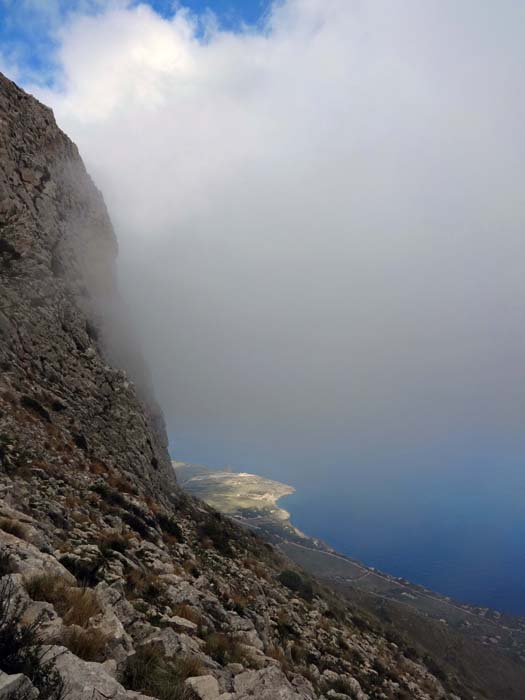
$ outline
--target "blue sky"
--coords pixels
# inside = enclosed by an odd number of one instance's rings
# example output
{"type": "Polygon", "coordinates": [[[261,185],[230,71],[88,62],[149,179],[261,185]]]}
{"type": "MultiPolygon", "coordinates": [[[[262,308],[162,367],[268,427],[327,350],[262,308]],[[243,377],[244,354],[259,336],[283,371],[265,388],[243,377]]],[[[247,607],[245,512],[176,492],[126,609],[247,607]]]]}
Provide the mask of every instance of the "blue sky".
{"type": "MultiPolygon", "coordinates": [[[[95,13],[108,4],[105,0],[0,0],[0,68],[5,70],[22,83],[52,85],[57,75],[57,65],[53,55],[57,45],[55,35],[58,28],[73,11],[95,13]]],[[[172,0],[130,0],[129,5],[148,4],[159,14],[164,17],[171,17],[178,7],[185,7],[199,15],[212,11],[216,16],[222,28],[235,30],[244,24],[255,24],[263,17],[269,6],[271,0],[186,0],[179,2],[172,0]]]]}

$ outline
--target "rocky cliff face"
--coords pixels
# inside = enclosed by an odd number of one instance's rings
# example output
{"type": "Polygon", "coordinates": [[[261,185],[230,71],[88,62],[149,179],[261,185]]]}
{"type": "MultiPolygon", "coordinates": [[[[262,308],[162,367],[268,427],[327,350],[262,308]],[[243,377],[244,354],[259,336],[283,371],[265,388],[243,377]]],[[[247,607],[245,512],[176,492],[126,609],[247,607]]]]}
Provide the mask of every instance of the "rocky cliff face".
{"type": "Polygon", "coordinates": [[[112,337],[116,321],[125,314],[115,286],[116,241],[103,199],[86,172],[75,145],[57,128],[52,112],[0,75],[0,433],[13,434],[21,447],[31,452],[38,444],[38,459],[62,463],[65,469],[85,469],[96,463],[106,467],[116,467],[124,474],[139,478],[144,487],[171,488],[173,479],[162,425],[152,410],[146,410],[130,377],[107,362],[122,354],[122,347],[134,348],[124,322],[112,337]]]}
{"type": "Polygon", "coordinates": [[[105,315],[118,307],[113,273],[116,245],[104,203],[83,167],[75,147],[56,126],[50,111],[0,76],[0,528],[0,699],[133,700],[147,696],[164,700],[250,700],[311,700],[319,698],[339,700],[454,699],[458,683],[435,677],[413,650],[386,636],[377,625],[319,587],[252,534],[176,489],[159,429],[127,375],[109,364],[108,357],[125,356],[112,342],[105,315]]]}

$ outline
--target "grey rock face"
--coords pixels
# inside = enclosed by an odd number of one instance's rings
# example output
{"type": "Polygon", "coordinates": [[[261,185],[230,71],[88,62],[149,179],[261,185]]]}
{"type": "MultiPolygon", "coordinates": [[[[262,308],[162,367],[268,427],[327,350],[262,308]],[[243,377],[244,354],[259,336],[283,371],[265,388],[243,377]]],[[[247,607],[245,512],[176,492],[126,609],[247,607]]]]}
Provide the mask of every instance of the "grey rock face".
{"type": "Polygon", "coordinates": [[[186,686],[192,690],[195,696],[201,700],[216,700],[220,694],[218,681],[213,676],[208,675],[206,676],[194,677],[186,679],[186,686]]]}
{"type": "Polygon", "coordinates": [[[36,700],[39,694],[37,690],[26,676],[22,674],[14,674],[8,675],[0,671],[0,700],[11,700],[18,697],[23,698],[26,700],[36,700]]]}
{"type": "Polygon", "coordinates": [[[131,700],[140,696],[135,693],[128,691],[107,672],[103,664],[81,660],[65,648],[58,646],[49,646],[46,650],[46,660],[54,659],[58,671],[71,698],[78,700],[91,700],[95,697],[110,698],[114,700],[131,700]]]}
{"type": "Polygon", "coordinates": [[[152,407],[146,380],[138,391],[126,373],[109,365],[111,358],[132,369],[134,378],[144,379],[146,373],[125,319],[126,311],[117,294],[114,271],[117,246],[104,201],[87,173],[75,145],[57,128],[52,112],[0,74],[0,433],[14,444],[0,447],[1,462],[23,459],[24,446],[39,443],[42,458],[72,468],[117,469],[140,480],[144,487],[154,491],[173,487],[172,471],[168,458],[162,420],[152,407]],[[138,393],[149,403],[146,408],[138,393]]]}

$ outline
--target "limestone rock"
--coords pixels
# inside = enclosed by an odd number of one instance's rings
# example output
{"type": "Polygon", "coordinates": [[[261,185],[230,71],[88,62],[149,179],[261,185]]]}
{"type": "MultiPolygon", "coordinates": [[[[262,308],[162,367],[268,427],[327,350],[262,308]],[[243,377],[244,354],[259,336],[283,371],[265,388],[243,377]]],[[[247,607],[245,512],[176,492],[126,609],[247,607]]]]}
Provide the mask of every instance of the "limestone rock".
{"type": "Polygon", "coordinates": [[[211,675],[195,677],[188,678],[185,682],[185,686],[189,687],[199,700],[217,700],[220,695],[219,685],[217,680],[211,675]]]}
{"type": "Polygon", "coordinates": [[[25,580],[28,580],[44,573],[50,573],[62,577],[69,582],[73,583],[75,579],[67,569],[58,562],[56,558],[49,554],[42,552],[34,545],[0,529],[0,548],[10,554],[18,572],[20,572],[25,580]]]}
{"type": "Polygon", "coordinates": [[[11,700],[14,698],[24,698],[24,700],[35,700],[39,697],[39,692],[25,675],[19,673],[10,675],[4,673],[0,671],[0,700],[11,700]]]}
{"type": "Polygon", "coordinates": [[[258,700],[302,700],[307,697],[302,693],[296,692],[282,671],[274,667],[270,667],[257,671],[246,671],[236,676],[234,680],[234,696],[235,700],[247,700],[250,698],[258,698],[258,700]]]}
{"type": "Polygon", "coordinates": [[[115,700],[130,700],[136,695],[127,690],[109,674],[104,665],[100,663],[83,661],[69,651],[65,647],[55,646],[46,647],[46,660],[54,659],[57,669],[65,684],[71,698],[78,700],[90,700],[94,697],[103,697],[115,700]]]}
{"type": "Polygon", "coordinates": [[[171,616],[167,621],[170,626],[175,630],[180,632],[184,632],[191,633],[197,631],[198,625],[191,621],[187,619],[177,616],[171,616]]]}
{"type": "MultiPolygon", "coordinates": [[[[146,371],[126,318],[128,313],[117,292],[115,271],[116,241],[102,196],[88,175],[75,145],[58,129],[52,112],[0,74],[0,367],[0,433],[14,438],[14,450],[4,457],[14,466],[28,456],[27,446],[38,446],[40,466],[64,458],[57,450],[59,443],[69,444],[71,463],[84,468],[95,462],[113,465],[136,476],[145,484],[160,484],[169,491],[175,482],[166,447],[167,442],[161,416],[154,403],[146,371]],[[139,392],[122,371],[109,367],[108,360],[123,363],[140,385],[139,392]]],[[[55,513],[58,527],[69,526],[69,513],[55,513]]]]}

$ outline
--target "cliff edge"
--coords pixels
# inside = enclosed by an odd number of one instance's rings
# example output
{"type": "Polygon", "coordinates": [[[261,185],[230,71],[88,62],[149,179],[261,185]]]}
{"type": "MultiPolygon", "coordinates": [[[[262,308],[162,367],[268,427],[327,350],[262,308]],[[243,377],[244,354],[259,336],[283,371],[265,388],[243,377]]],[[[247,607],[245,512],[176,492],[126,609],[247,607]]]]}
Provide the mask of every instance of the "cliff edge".
{"type": "Polygon", "coordinates": [[[152,401],[142,401],[130,376],[110,364],[115,358],[124,360],[122,348],[138,357],[125,322],[126,308],[121,304],[115,282],[116,240],[102,196],[87,173],[74,143],[58,128],[51,111],[0,74],[0,433],[14,434],[18,443],[30,452],[38,444],[40,460],[59,463],[66,469],[85,469],[97,463],[100,469],[117,467],[122,474],[139,478],[140,486],[158,491],[175,485],[163,425],[152,401]]]}

